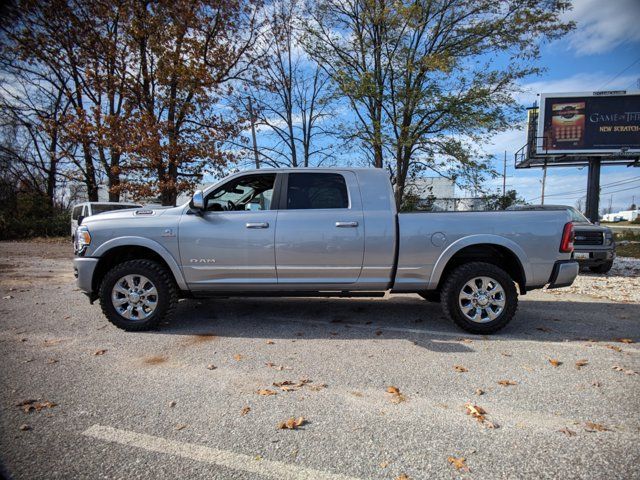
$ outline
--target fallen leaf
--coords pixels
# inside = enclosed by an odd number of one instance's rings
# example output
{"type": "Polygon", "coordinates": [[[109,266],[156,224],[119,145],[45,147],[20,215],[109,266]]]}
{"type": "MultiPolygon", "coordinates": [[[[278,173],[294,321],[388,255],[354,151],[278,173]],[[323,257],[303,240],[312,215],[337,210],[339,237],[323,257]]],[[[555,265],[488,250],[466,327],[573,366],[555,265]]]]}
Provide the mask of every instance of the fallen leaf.
{"type": "Polygon", "coordinates": [[[474,393],[476,394],[474,395],[479,395],[479,396],[484,394],[485,393],[483,389],[477,388],[474,393]]]}
{"type": "Polygon", "coordinates": [[[474,343],[473,342],[473,340],[466,338],[457,338],[456,340],[463,343],[468,344],[474,343]]]}
{"type": "Polygon", "coordinates": [[[292,430],[296,429],[306,423],[306,421],[304,417],[300,417],[296,418],[292,417],[282,422],[278,425],[278,429],[288,429],[292,430]]]}
{"type": "Polygon", "coordinates": [[[401,473],[397,478],[396,476],[395,480],[410,480],[410,477],[403,473],[401,473]]]}
{"type": "Polygon", "coordinates": [[[93,355],[95,356],[99,356],[103,355],[108,351],[105,349],[100,349],[96,351],[95,351],[93,355]]]}
{"type": "Polygon", "coordinates": [[[501,352],[501,355],[507,357],[512,357],[512,354],[507,352],[501,352]]]}
{"type": "Polygon", "coordinates": [[[548,359],[549,363],[554,367],[558,367],[558,366],[562,365],[563,362],[560,361],[556,359],[548,359]]]}
{"type": "Polygon", "coordinates": [[[243,355],[239,354],[235,354],[233,358],[237,361],[241,361],[243,359],[243,355]]]}
{"type": "Polygon", "coordinates": [[[497,383],[502,386],[510,386],[517,385],[517,382],[509,380],[501,380],[497,382],[497,383]]]}
{"type": "Polygon", "coordinates": [[[463,456],[458,458],[450,456],[447,460],[452,465],[457,469],[455,470],[466,472],[470,472],[470,471],[469,467],[465,464],[466,460],[463,456]]]}
{"type": "Polygon", "coordinates": [[[25,424],[21,425],[20,425],[19,429],[22,431],[26,431],[31,430],[31,427],[29,425],[25,424]]]}
{"type": "Polygon", "coordinates": [[[215,365],[211,364],[210,364],[205,367],[209,370],[213,370],[217,368],[215,365]]]}
{"type": "Polygon", "coordinates": [[[240,415],[243,416],[247,415],[250,411],[252,409],[248,406],[246,406],[242,408],[240,415]]]}
{"type": "Polygon", "coordinates": [[[266,343],[268,345],[272,345],[276,343],[272,340],[267,340],[266,343]]]}
{"type": "Polygon", "coordinates": [[[392,395],[391,400],[392,403],[397,404],[405,401],[406,397],[402,394],[398,388],[393,386],[389,386],[388,388],[387,386],[387,393],[389,393],[392,395]]]}
{"type": "Polygon", "coordinates": [[[624,368],[625,367],[617,366],[613,366],[612,369],[618,371],[622,372],[628,375],[634,375],[638,373],[634,371],[633,370],[624,368]]]}
{"type": "Polygon", "coordinates": [[[603,425],[591,422],[586,422],[585,425],[585,430],[586,430],[590,432],[601,431],[599,432],[605,431],[609,431],[609,429],[603,425]]]}
{"type": "Polygon", "coordinates": [[[629,344],[635,343],[634,340],[627,338],[620,338],[615,341],[622,343],[629,344]]]}
{"type": "Polygon", "coordinates": [[[547,327],[542,326],[540,327],[535,328],[540,331],[548,333],[553,331],[552,329],[547,327]]]}
{"type": "Polygon", "coordinates": [[[327,387],[327,384],[321,383],[323,384],[316,384],[309,386],[309,389],[313,391],[318,391],[327,387]]]}
{"type": "Polygon", "coordinates": [[[58,363],[58,360],[56,359],[49,359],[47,362],[47,364],[53,364],[58,363]]]}
{"type": "Polygon", "coordinates": [[[468,369],[461,365],[454,365],[454,367],[453,367],[456,372],[461,373],[468,372],[468,369]]]}
{"type": "Polygon", "coordinates": [[[575,436],[576,434],[576,432],[571,430],[566,427],[563,428],[557,431],[561,433],[562,433],[569,437],[575,436]]]}
{"type": "Polygon", "coordinates": [[[586,359],[582,359],[577,361],[576,361],[575,365],[577,369],[579,369],[584,366],[588,365],[588,360],[586,359]]]}
{"type": "Polygon", "coordinates": [[[486,412],[482,407],[475,405],[471,403],[467,403],[465,406],[467,411],[467,414],[470,415],[475,418],[479,419],[484,420],[484,416],[486,412]]]}
{"type": "Polygon", "coordinates": [[[381,330],[377,330],[376,332],[375,330],[375,335],[378,336],[382,335],[383,332],[381,330]]]}
{"type": "Polygon", "coordinates": [[[617,352],[622,352],[622,348],[621,348],[617,346],[607,344],[603,347],[616,351],[617,352]]]}
{"type": "Polygon", "coordinates": [[[258,394],[262,396],[266,396],[277,395],[277,392],[269,389],[261,389],[257,391],[258,394]]]}
{"type": "Polygon", "coordinates": [[[33,399],[29,399],[16,404],[16,406],[21,407],[24,412],[28,413],[33,410],[39,412],[45,408],[52,408],[58,405],[57,404],[49,401],[42,401],[42,402],[33,399]]]}
{"type": "Polygon", "coordinates": [[[388,461],[384,461],[379,464],[380,468],[384,468],[383,469],[388,467],[389,463],[388,461]]]}
{"type": "Polygon", "coordinates": [[[171,401],[168,403],[168,407],[172,408],[176,406],[176,401],[171,401]]]}
{"type": "Polygon", "coordinates": [[[175,426],[175,430],[182,430],[189,426],[186,424],[179,424],[175,426]]]}

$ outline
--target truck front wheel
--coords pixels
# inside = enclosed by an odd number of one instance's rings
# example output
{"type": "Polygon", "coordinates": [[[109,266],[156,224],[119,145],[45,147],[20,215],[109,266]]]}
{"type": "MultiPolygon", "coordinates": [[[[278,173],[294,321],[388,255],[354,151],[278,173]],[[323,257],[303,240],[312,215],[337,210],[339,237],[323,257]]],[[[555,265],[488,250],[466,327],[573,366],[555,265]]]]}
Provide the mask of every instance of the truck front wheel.
{"type": "Polygon", "coordinates": [[[455,268],[448,276],[444,283],[441,294],[443,310],[458,326],[467,331],[476,334],[488,334],[496,332],[502,328],[512,319],[516,312],[518,303],[517,292],[513,280],[504,270],[492,264],[481,262],[472,262],[455,268]]]}
{"type": "Polygon", "coordinates": [[[165,267],[154,261],[141,259],[127,261],[117,265],[107,272],[102,280],[99,291],[100,304],[103,312],[109,321],[119,328],[129,331],[142,331],[155,328],[161,321],[169,319],[177,303],[177,289],[172,277],[165,267]]]}

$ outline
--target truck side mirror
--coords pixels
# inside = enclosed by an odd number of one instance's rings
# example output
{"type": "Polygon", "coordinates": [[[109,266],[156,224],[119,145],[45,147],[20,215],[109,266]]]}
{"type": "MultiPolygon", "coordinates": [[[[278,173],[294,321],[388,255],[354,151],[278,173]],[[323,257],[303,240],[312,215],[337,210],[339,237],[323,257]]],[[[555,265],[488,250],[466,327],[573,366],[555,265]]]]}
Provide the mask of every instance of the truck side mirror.
{"type": "Polygon", "coordinates": [[[204,200],[203,193],[201,190],[196,190],[194,193],[190,202],[190,207],[193,209],[201,211],[205,208],[204,204],[204,200]]]}

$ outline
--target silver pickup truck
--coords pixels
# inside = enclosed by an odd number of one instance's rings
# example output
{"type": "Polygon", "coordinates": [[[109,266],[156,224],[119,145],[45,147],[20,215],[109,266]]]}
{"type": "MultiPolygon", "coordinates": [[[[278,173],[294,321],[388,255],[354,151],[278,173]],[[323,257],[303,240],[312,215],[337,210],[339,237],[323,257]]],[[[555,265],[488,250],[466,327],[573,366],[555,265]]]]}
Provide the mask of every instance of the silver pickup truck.
{"type": "Polygon", "coordinates": [[[570,259],[573,246],[573,226],[567,211],[502,212],[397,213],[388,173],[380,169],[284,169],[247,171],[230,176],[203,191],[196,191],[188,204],[172,208],[135,210],[107,213],[85,219],[76,234],[74,267],[79,288],[93,301],[99,299],[103,313],[115,325],[130,332],[153,328],[172,314],[180,297],[212,296],[382,296],[386,293],[416,293],[431,301],[441,301],[445,313],[460,327],[472,333],[490,334],[505,326],[516,313],[518,296],[536,288],[570,286],[578,272],[578,264],[570,259]]]}

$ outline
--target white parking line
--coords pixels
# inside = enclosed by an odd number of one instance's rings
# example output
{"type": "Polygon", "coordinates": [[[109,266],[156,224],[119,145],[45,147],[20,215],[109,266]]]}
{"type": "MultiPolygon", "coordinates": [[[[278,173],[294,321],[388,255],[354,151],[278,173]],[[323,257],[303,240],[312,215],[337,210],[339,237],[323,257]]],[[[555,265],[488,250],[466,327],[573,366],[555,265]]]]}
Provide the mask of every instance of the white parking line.
{"type": "Polygon", "coordinates": [[[177,456],[181,457],[273,478],[289,480],[360,480],[355,477],[329,473],[282,462],[261,459],[229,451],[212,448],[200,445],[177,441],[164,438],[101,425],[94,425],[83,432],[83,435],[106,441],[143,449],[149,451],[177,456]]]}

